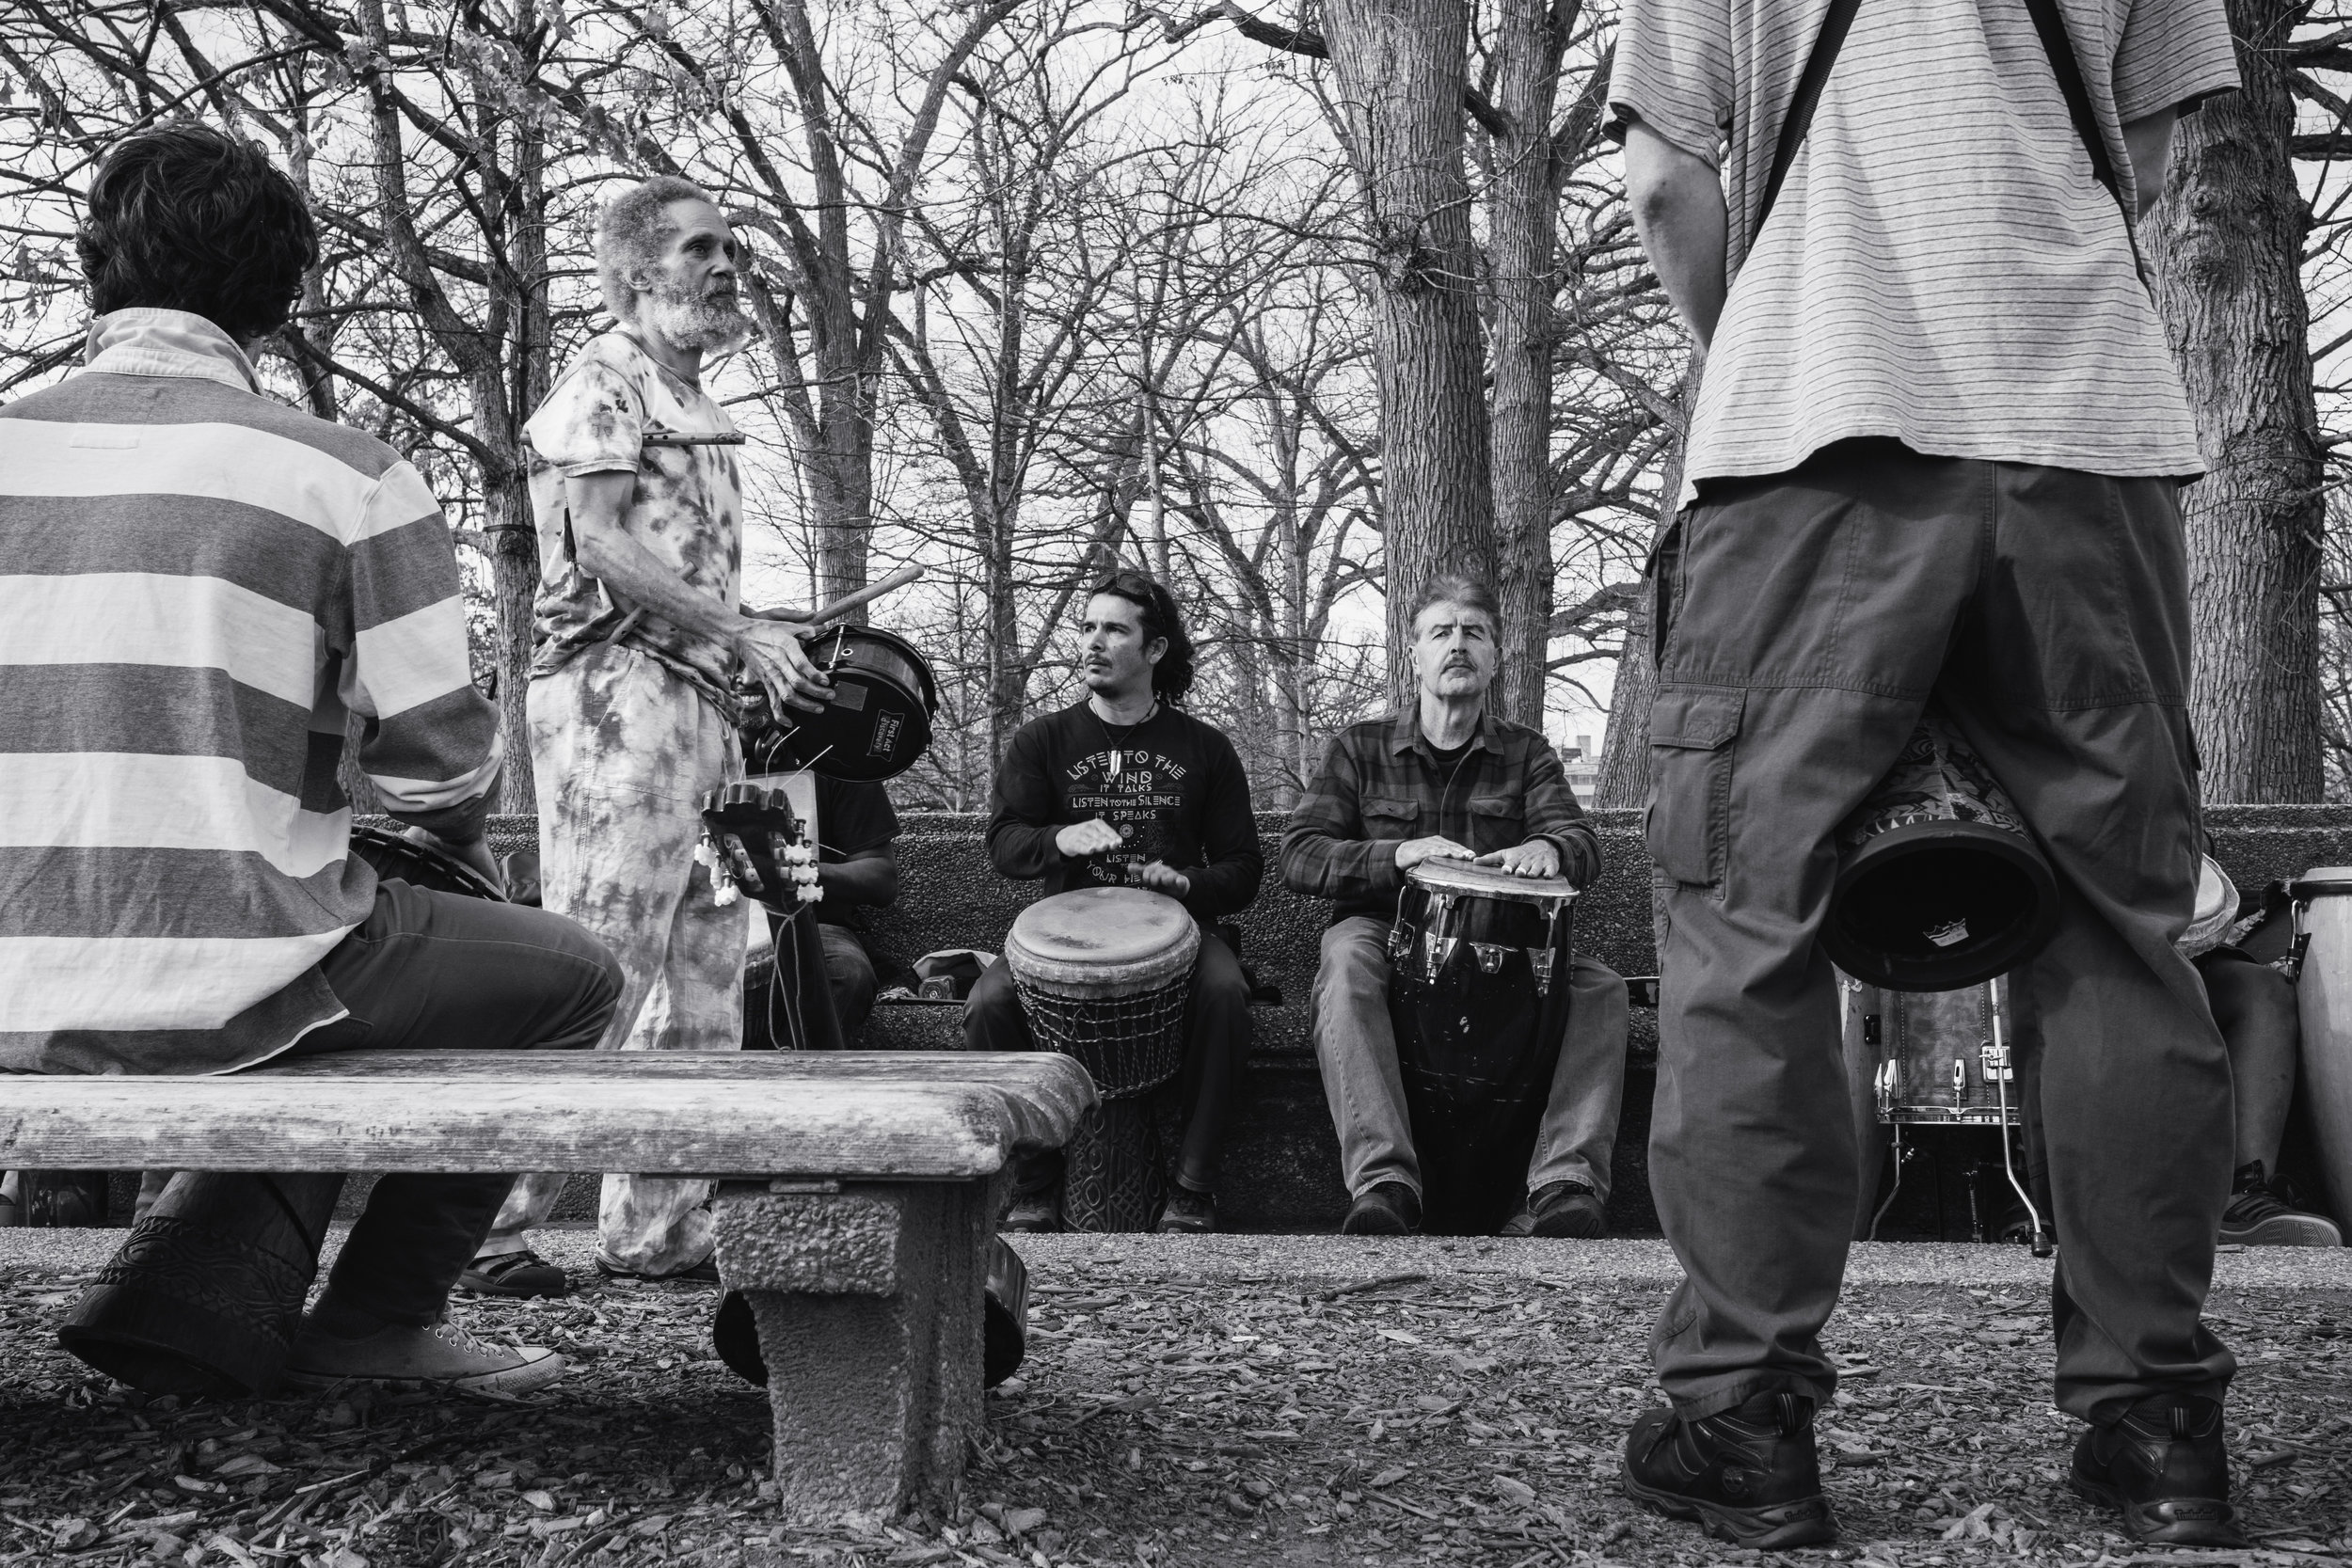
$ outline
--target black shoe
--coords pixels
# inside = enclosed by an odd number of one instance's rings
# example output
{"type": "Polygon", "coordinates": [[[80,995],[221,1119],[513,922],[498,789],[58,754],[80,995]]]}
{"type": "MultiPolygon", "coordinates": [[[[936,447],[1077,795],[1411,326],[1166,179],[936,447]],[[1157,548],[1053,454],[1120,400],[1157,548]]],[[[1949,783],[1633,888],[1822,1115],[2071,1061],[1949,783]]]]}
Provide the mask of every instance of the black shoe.
{"type": "Polygon", "coordinates": [[[1528,1196],[1520,1212],[1503,1225],[1499,1234],[1507,1237],[1531,1237],[1553,1239],[1599,1239],[1607,1234],[1606,1212],[1597,1195],[1583,1183],[1566,1180],[1549,1183],[1528,1196]]]}
{"type": "Polygon", "coordinates": [[[1000,1233],[1055,1233],[1062,1230],[1058,1186],[1037,1192],[1016,1196],[997,1227],[1000,1233]]]}
{"type": "Polygon", "coordinates": [[[1341,1227],[1342,1235],[1400,1236],[1418,1232],[1422,1219],[1420,1196],[1403,1182],[1386,1181],[1378,1183],[1355,1200],[1341,1227]]]}
{"type": "Polygon", "coordinates": [[[1156,1230],[1165,1233],[1200,1234],[1214,1233],[1217,1227],[1214,1194],[1196,1192],[1172,1182],[1168,1196],[1156,1224],[1156,1230]]]}
{"type": "Polygon", "coordinates": [[[2260,1162],[2249,1162],[2235,1172],[2232,1200],[2223,1214],[2218,1238],[2221,1243],[2253,1246],[2298,1245],[2338,1247],[2344,1244],[2338,1227],[2325,1217],[2291,1208],[2278,1196],[2260,1162]]]}
{"type": "Polygon", "coordinates": [[[599,1252],[596,1260],[600,1274],[606,1277],[617,1279],[634,1279],[650,1283],[682,1283],[718,1285],[720,1280],[714,1254],[689,1267],[665,1274],[649,1274],[625,1269],[611,1262],[599,1252]]]}
{"type": "Polygon", "coordinates": [[[560,1299],[569,1294],[569,1286],[563,1270],[527,1249],[477,1258],[459,1276],[456,1288],[473,1294],[516,1299],[560,1299]]]}
{"type": "Polygon", "coordinates": [[[2241,1548],[2249,1544],[2237,1527],[2232,1503],[2220,1402],[2194,1396],[2162,1394],[2138,1401],[2119,1422],[2088,1430],[2074,1447],[2071,1480],[2074,1490],[2088,1500],[2121,1510],[2127,1533],[2141,1543],[2241,1548]]]}
{"type": "Polygon", "coordinates": [[[1811,1402],[1791,1392],[1758,1394],[1732,1411],[1692,1421],[1668,1409],[1651,1411],[1638,1419],[1629,1437],[1622,1470],[1623,1488],[1630,1497],[1660,1513],[1700,1523],[1710,1535],[1739,1547],[1773,1550],[1831,1544],[1838,1537],[1836,1519],[1820,1482],[1811,1402]]]}

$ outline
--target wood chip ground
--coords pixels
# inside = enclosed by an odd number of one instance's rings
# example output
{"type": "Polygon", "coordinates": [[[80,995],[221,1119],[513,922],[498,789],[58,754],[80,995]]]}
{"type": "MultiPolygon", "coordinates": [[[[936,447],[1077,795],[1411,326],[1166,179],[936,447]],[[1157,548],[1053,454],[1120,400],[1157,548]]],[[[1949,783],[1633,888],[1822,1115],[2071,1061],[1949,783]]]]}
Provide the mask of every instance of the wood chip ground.
{"type": "MultiPolygon", "coordinates": [[[[92,1246],[48,1268],[20,1243],[0,1271],[0,1565],[169,1563],[225,1568],[575,1568],[646,1563],[884,1565],[1474,1564],[1486,1568],[1759,1561],[1628,1505],[1614,1483],[1624,1427],[1652,1402],[1645,1338],[1663,1288],[1654,1246],[1614,1278],[1605,1245],[1549,1278],[1504,1243],[1387,1243],[1338,1273],[1330,1241],[1221,1238],[1200,1267],[1179,1247],[1093,1239],[1028,1243],[1036,1289],[1029,1365],[990,1401],[987,1434],[956,1518],[850,1519],[829,1530],[789,1530],[773,1524],[766,1400],[711,1356],[708,1289],[598,1282],[578,1240],[556,1246],[580,1293],[554,1304],[465,1302],[459,1314],[479,1334],[561,1348],[578,1368],[545,1396],[520,1403],[377,1394],[227,1403],[145,1399],[106,1384],[53,1347],[55,1323],[87,1278],[92,1246]]],[[[1932,1268],[1851,1287],[1829,1340],[1851,1375],[1820,1425],[1844,1544],[1792,1557],[1893,1564],[2352,1561],[2352,1273],[2332,1283],[2218,1288],[2212,1317],[2245,1362],[2230,1418],[2253,1552],[2163,1554],[2134,1549],[2060,1480],[2074,1428],[2048,1407],[2046,1314],[2031,1272],[2008,1264],[1982,1277],[1936,1281],[1932,1268]]]]}

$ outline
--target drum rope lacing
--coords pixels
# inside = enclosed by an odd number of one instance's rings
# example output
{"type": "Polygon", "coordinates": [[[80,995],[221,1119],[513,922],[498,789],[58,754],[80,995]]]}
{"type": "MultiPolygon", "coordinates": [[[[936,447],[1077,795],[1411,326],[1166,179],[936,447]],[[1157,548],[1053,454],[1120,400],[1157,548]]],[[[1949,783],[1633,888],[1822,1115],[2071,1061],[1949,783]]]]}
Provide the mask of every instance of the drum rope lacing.
{"type": "Polygon", "coordinates": [[[1065,996],[1047,991],[1014,974],[1015,987],[1040,1047],[1073,1056],[1089,1071],[1104,1100],[1128,1099],[1146,1093],[1173,1078],[1183,1066],[1184,1018],[1192,976],[1188,971],[1145,991],[1116,998],[1065,996]]]}

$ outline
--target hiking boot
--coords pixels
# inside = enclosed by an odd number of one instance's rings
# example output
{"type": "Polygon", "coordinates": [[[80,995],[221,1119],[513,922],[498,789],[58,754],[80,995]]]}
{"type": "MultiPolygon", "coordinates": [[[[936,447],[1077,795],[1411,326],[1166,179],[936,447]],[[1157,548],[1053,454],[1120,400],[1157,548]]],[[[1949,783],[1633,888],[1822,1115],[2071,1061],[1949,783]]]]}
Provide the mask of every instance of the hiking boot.
{"type": "Polygon", "coordinates": [[[1217,1229],[1214,1194],[1195,1192],[1181,1185],[1172,1183],[1168,1199],[1157,1221],[1156,1230],[1166,1233],[1208,1234],[1217,1229]]]}
{"type": "Polygon", "coordinates": [[[1048,1188],[1041,1191],[1016,1196],[998,1227],[1000,1232],[1024,1233],[1056,1233],[1062,1229],[1058,1188],[1048,1188]]]}
{"type": "Polygon", "coordinates": [[[665,1274],[652,1274],[629,1270],[612,1262],[599,1251],[596,1257],[596,1266],[603,1276],[615,1279],[632,1279],[651,1283],[681,1283],[717,1285],[721,1280],[713,1253],[695,1264],[665,1274]]]}
{"type": "Polygon", "coordinates": [[[2085,1431],[2074,1450],[2071,1480],[2074,1490],[2088,1500],[2121,1510],[2125,1530],[2140,1543],[2224,1547],[2247,1547],[2229,1499],[2229,1478],[2220,1402],[2193,1395],[2157,1395],[2139,1401],[2117,1422],[2085,1431]]]}
{"type": "Polygon", "coordinates": [[[531,1393],[556,1381],[568,1366],[562,1355],[536,1345],[512,1348],[484,1342],[448,1321],[425,1328],[389,1324],[362,1337],[348,1339],[329,1334],[307,1319],[292,1350],[283,1382],[296,1389],[322,1390],[348,1382],[379,1383],[506,1397],[531,1393]]]}
{"type": "Polygon", "coordinates": [[[1732,1411],[1688,1420],[1669,1408],[1641,1416],[1629,1436],[1622,1470],[1623,1488],[1630,1497],[1660,1513],[1700,1523],[1708,1533],[1738,1547],[1773,1550],[1831,1544],[1838,1537],[1836,1519],[1820,1482],[1811,1402],[1791,1392],[1757,1394],[1732,1411]]]}
{"type": "Polygon", "coordinates": [[[569,1295],[569,1284],[563,1271],[528,1248],[476,1258],[459,1276],[456,1288],[473,1294],[514,1299],[558,1299],[569,1295]]]}
{"type": "Polygon", "coordinates": [[[1506,1237],[1531,1237],[1555,1239],[1598,1239],[1607,1233],[1607,1217],[1601,1201],[1592,1190],[1581,1182],[1565,1180],[1550,1183],[1529,1195],[1520,1212],[1504,1224],[1498,1234],[1506,1237]]]}
{"type": "Polygon", "coordinates": [[[2326,1217],[2291,1208],[2281,1200],[2260,1162],[2250,1162],[2235,1171],[2233,1196],[2222,1216],[2218,1242],[2252,1246],[2341,1246],[2344,1241],[2339,1227],[2326,1217]]]}
{"type": "Polygon", "coordinates": [[[1422,1212],[1418,1194],[1402,1182],[1382,1181],[1356,1199],[1340,1227],[1343,1235],[1398,1236],[1418,1232],[1422,1212]]]}

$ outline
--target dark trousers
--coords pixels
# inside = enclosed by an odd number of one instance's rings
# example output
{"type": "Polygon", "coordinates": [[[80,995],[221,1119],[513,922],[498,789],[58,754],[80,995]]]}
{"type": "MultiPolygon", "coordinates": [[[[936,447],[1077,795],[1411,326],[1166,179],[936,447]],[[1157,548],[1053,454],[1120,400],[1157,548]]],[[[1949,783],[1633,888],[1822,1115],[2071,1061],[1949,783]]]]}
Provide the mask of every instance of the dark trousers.
{"type": "Polygon", "coordinates": [[[1773,1389],[1826,1400],[1836,1380],[1818,1336],[1837,1297],[1857,1197],[1857,1150],[1842,1075],[1833,968],[1816,942],[1837,862],[1833,831],[1883,777],[1932,694],[2011,793],[2052,860],[2062,888],[2062,922],[2047,950],[2013,976],[2040,1026],[2039,1096],[2059,1250],[2054,1291],[2058,1403],[2084,1419],[2110,1420],[2135,1399],[2165,1390],[2219,1397],[2235,1364],[2200,1321],[2232,1167],[2232,1085],[2228,1058],[2196,972],[2173,945],[2191,915],[2199,841],[2194,754],[2185,712],[2190,650],[2184,544],[2174,484],[2036,467],[1920,456],[1889,440],[1833,445],[1789,474],[1708,484],[1659,559],[1660,684],[1653,711],[1649,828],[1661,935],[1661,1055],[1649,1171],[1662,1224],[1685,1271],[1652,1336],[1661,1382],[1681,1410],[1701,1417],[1773,1389]]]}
{"type": "MultiPolygon", "coordinates": [[[[600,1038],[622,990],[620,968],[602,945],[571,920],[540,910],[428,891],[397,880],[382,883],[369,919],[327,955],[321,971],[351,1017],[305,1036],[288,1055],[359,1051],[589,1049],[600,1038]]],[[[512,1172],[473,1175],[389,1174],[378,1180],[331,1273],[327,1293],[337,1305],[395,1323],[419,1327],[437,1321],[455,1279],[473,1257],[515,1179],[512,1172]]],[[[342,1177],[279,1175],[273,1180],[285,1184],[342,1183],[342,1177]]],[[[213,1180],[187,1172],[178,1181],[213,1180]]]]}
{"type": "Polygon", "coordinates": [[[859,933],[850,927],[819,922],[818,930],[824,959],[825,974],[842,1035],[853,1040],[871,1013],[879,988],[876,969],[859,933]]]}
{"type": "MultiPolygon", "coordinates": [[[[1187,1044],[1177,1090],[1188,1115],[1174,1174],[1181,1184],[1196,1192],[1214,1192],[1231,1102],[1249,1045],[1248,988],[1236,957],[1223,940],[1204,931],[1192,976],[1187,1004],[1187,1044]]],[[[1038,1049],[1007,965],[1001,960],[985,970],[970,992],[963,1020],[967,1049],[977,1051],[1026,1051],[1038,1049]]],[[[1030,1168],[1053,1175],[1050,1162],[1030,1168]]]]}

